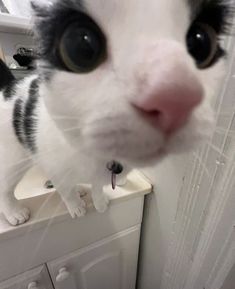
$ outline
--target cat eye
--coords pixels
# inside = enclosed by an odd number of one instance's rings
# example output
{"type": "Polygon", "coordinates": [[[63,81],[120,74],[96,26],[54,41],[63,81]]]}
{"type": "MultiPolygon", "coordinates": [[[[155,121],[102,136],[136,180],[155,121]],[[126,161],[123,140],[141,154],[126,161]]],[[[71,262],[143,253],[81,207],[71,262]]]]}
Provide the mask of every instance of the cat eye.
{"type": "Polygon", "coordinates": [[[106,55],[106,51],[105,38],[103,34],[97,25],[87,16],[82,14],[79,19],[79,21],[75,21],[69,24],[65,29],[60,39],[59,44],[59,56],[62,62],[66,69],[72,72],[79,73],[87,73],[92,71],[98,67],[104,60],[106,55]]]}
{"type": "Polygon", "coordinates": [[[199,68],[202,69],[208,68],[214,61],[217,55],[218,51],[218,43],[217,34],[214,29],[210,26],[206,24],[199,23],[195,23],[190,29],[187,35],[187,44],[188,50],[191,55],[195,60],[199,68]]]}

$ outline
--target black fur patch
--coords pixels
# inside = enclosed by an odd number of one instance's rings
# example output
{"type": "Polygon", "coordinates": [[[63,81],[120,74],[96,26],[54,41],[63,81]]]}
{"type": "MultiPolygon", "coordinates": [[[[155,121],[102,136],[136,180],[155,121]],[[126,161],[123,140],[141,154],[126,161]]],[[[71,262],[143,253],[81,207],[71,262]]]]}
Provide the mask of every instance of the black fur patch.
{"type": "Polygon", "coordinates": [[[0,59],[0,90],[1,90],[8,85],[10,85],[15,79],[15,78],[9,69],[4,62],[0,59]]]}
{"type": "Polygon", "coordinates": [[[35,110],[38,102],[39,94],[39,79],[37,78],[31,82],[29,90],[29,96],[25,105],[24,115],[23,120],[23,127],[25,138],[25,144],[29,150],[30,149],[33,152],[37,151],[36,150],[35,136],[37,124],[37,117],[35,113],[35,110]]]}
{"type": "Polygon", "coordinates": [[[216,63],[219,59],[226,56],[226,52],[222,46],[220,40],[221,35],[229,34],[231,30],[232,26],[233,18],[234,7],[229,0],[188,0],[191,7],[193,20],[192,22],[192,26],[198,23],[202,23],[207,25],[214,29],[217,35],[217,51],[208,67],[210,67],[216,63]]]}
{"type": "Polygon", "coordinates": [[[46,79],[50,79],[50,74],[52,74],[55,67],[61,70],[65,70],[64,66],[57,54],[58,39],[68,23],[75,19],[77,19],[81,13],[81,12],[85,12],[82,1],[66,0],[61,0],[47,7],[42,7],[32,4],[34,10],[36,15],[36,21],[35,26],[37,38],[37,42],[40,43],[39,50],[39,57],[42,61],[38,63],[39,67],[43,72],[46,71],[46,79]]]}
{"type": "Polygon", "coordinates": [[[23,123],[23,117],[24,113],[23,112],[24,108],[24,104],[22,100],[21,99],[17,99],[14,106],[13,115],[13,126],[15,130],[16,135],[18,139],[21,144],[24,144],[24,140],[23,123]]]}
{"type": "Polygon", "coordinates": [[[17,84],[21,81],[19,80],[14,79],[12,82],[7,85],[3,91],[3,95],[5,100],[9,100],[13,98],[14,98],[14,97],[16,93],[17,84]]]}
{"type": "Polygon", "coordinates": [[[194,21],[202,22],[205,23],[214,28],[218,35],[222,34],[226,34],[230,32],[230,29],[232,25],[232,21],[234,10],[234,8],[229,0],[189,0],[193,13],[193,17],[194,21]]]}
{"type": "Polygon", "coordinates": [[[20,98],[15,101],[13,113],[13,126],[17,137],[20,143],[26,148],[32,151],[32,152],[36,152],[36,145],[35,141],[36,137],[35,137],[37,122],[37,117],[35,111],[37,104],[39,96],[39,79],[37,78],[32,81],[29,88],[29,93],[26,103],[20,98]]]}

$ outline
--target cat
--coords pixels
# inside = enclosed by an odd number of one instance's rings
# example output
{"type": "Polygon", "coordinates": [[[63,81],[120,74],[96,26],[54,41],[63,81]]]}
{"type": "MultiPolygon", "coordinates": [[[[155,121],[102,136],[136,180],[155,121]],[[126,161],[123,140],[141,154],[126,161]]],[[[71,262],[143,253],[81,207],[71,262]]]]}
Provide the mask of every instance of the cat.
{"type": "Polygon", "coordinates": [[[104,184],[110,183],[110,172],[107,168],[107,163],[114,159],[124,166],[123,175],[127,174],[131,167],[145,167],[157,163],[168,154],[176,154],[187,151],[209,136],[213,130],[214,118],[211,104],[213,95],[218,92],[219,82],[225,70],[224,61],[226,52],[222,47],[220,39],[229,30],[230,7],[228,2],[220,0],[120,0],[56,0],[43,3],[36,1],[32,3],[35,16],[35,37],[40,57],[37,61],[37,69],[35,74],[16,81],[2,61],[0,67],[0,174],[1,178],[0,195],[1,210],[11,225],[24,224],[30,217],[29,209],[20,207],[13,193],[15,187],[29,167],[37,163],[43,169],[57,189],[73,218],[85,215],[85,202],[73,192],[77,182],[92,184],[92,196],[95,208],[100,212],[105,212],[109,201],[102,191],[104,184]]]}

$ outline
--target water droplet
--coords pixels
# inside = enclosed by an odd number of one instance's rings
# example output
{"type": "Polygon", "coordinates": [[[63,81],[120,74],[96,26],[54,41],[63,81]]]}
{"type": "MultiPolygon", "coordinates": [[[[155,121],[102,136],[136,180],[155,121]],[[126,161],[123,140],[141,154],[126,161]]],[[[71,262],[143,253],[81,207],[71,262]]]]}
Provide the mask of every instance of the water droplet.
{"type": "Polygon", "coordinates": [[[221,162],[218,160],[216,160],[216,165],[221,165],[221,162]]]}

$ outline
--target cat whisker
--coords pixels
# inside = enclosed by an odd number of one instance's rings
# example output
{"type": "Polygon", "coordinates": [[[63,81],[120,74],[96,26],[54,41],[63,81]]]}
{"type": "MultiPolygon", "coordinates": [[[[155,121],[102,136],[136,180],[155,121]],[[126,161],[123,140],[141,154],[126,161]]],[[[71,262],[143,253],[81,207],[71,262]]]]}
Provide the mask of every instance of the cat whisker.
{"type": "Polygon", "coordinates": [[[80,120],[79,117],[74,117],[63,115],[57,115],[59,116],[55,115],[52,115],[52,118],[58,120],[80,120]]]}
{"type": "MultiPolygon", "coordinates": [[[[50,193],[46,198],[40,207],[36,214],[34,218],[37,219],[40,215],[42,211],[54,195],[54,193],[50,193]]],[[[24,246],[25,242],[24,240],[27,240],[28,235],[30,234],[33,229],[34,225],[34,223],[32,223],[27,230],[27,231],[24,238],[23,242],[21,251],[25,251],[25,247],[24,246]]],[[[57,171],[55,171],[53,175],[50,176],[50,178],[53,178],[55,175],[56,177],[57,171]]],[[[58,206],[59,207],[63,202],[61,201],[58,206]]],[[[22,258],[20,263],[22,264],[22,258]]],[[[62,179],[62,183],[63,181],[65,179],[62,179]]],[[[21,254],[22,256],[25,254],[21,254]]]]}
{"type": "MultiPolygon", "coordinates": [[[[31,167],[29,164],[25,164],[27,165],[22,166],[18,169],[13,172],[9,175],[7,177],[7,181],[10,183],[11,180],[17,177],[17,175],[21,175],[31,167]]],[[[6,178],[6,177],[4,174],[0,179],[0,181],[5,180],[6,178]]]]}
{"type": "Polygon", "coordinates": [[[74,126],[76,127],[72,127],[65,129],[62,130],[65,132],[70,132],[77,131],[81,131],[82,127],[78,126],[74,126]]]}
{"type": "Polygon", "coordinates": [[[221,156],[227,159],[228,159],[228,156],[223,153],[220,149],[211,143],[207,142],[207,145],[221,156]]]}
{"type": "MultiPolygon", "coordinates": [[[[25,162],[30,161],[32,160],[32,156],[29,156],[25,158],[22,158],[20,161],[12,163],[9,167],[13,167],[21,164],[25,162]]],[[[37,156],[44,156],[50,154],[50,153],[55,151],[54,147],[53,149],[45,151],[41,153],[37,153],[37,156]]],[[[34,162],[35,164],[35,161],[34,162]]]]}
{"type": "MultiPolygon", "coordinates": [[[[53,212],[50,219],[47,224],[42,234],[40,239],[37,243],[37,245],[34,251],[34,253],[31,259],[31,263],[29,265],[31,266],[34,262],[34,261],[37,256],[39,249],[40,251],[41,244],[42,244],[49,229],[53,222],[53,221],[57,214],[60,207],[63,202],[62,200],[61,200],[54,210],[53,211],[53,212]]],[[[57,189],[59,190],[59,188],[65,181],[68,176],[72,173],[72,169],[69,169],[66,173],[61,180],[61,181],[58,185],[57,189]]],[[[49,200],[50,199],[47,199],[47,203],[49,200]]],[[[40,212],[41,208],[41,206],[39,210],[40,212]]]]}
{"type": "Polygon", "coordinates": [[[196,159],[197,159],[199,163],[202,167],[202,168],[205,172],[209,178],[210,180],[212,177],[209,171],[206,166],[206,165],[205,161],[204,163],[201,157],[195,152],[193,154],[196,159]]]}
{"type": "Polygon", "coordinates": [[[235,130],[222,128],[223,127],[216,127],[215,132],[222,132],[226,134],[227,133],[231,134],[235,134],[235,130]]]}
{"type": "Polygon", "coordinates": [[[219,129],[219,128],[215,130],[215,133],[223,135],[228,135],[230,137],[235,138],[235,131],[227,131],[223,129],[219,129]]]}
{"type": "Polygon", "coordinates": [[[230,110],[232,111],[221,111],[216,115],[219,116],[230,116],[234,113],[235,109],[235,107],[230,110]]]}

